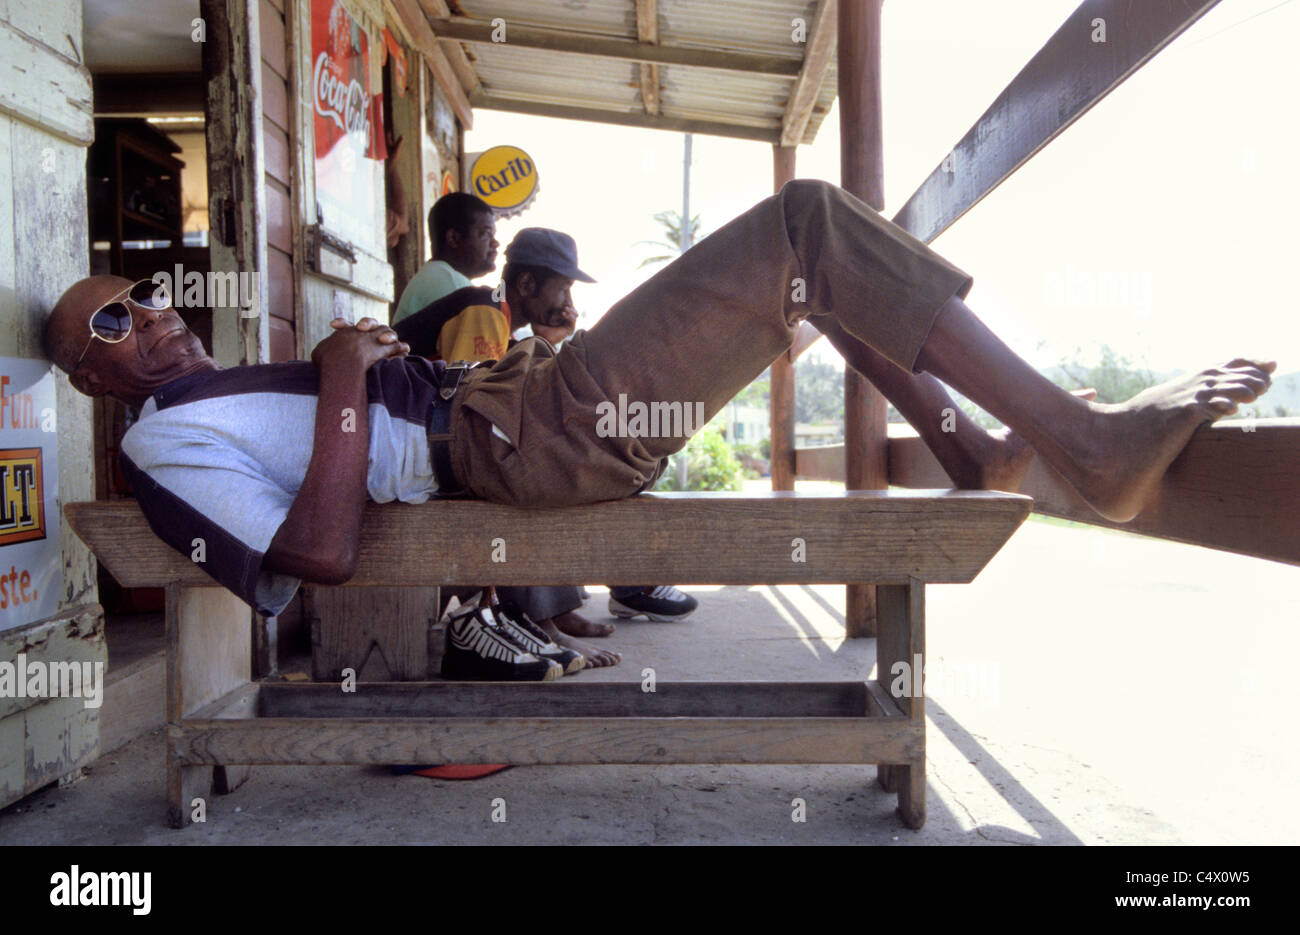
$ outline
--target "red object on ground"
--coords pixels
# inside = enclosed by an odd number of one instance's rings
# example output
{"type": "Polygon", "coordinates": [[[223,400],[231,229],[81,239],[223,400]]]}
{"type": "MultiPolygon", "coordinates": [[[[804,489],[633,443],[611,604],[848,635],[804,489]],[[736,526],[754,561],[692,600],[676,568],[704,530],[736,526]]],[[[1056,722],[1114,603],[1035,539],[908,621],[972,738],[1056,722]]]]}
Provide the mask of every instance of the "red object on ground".
{"type": "Polygon", "coordinates": [[[444,765],[431,767],[423,770],[417,770],[412,774],[434,778],[448,780],[472,780],[482,778],[509,769],[511,765],[501,764],[474,764],[472,765],[444,765]]]}

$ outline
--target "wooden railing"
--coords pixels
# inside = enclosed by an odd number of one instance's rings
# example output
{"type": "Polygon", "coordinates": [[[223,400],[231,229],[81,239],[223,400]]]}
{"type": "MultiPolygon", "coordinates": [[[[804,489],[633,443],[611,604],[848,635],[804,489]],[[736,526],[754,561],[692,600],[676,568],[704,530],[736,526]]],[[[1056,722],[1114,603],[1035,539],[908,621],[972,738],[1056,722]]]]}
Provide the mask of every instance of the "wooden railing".
{"type": "MultiPolygon", "coordinates": [[[[1212,8],[1219,0],[1084,0],[897,212],[893,221],[928,243],[933,240],[1086,112],[1212,8]]],[[[1116,528],[1300,565],[1300,418],[1223,423],[1201,429],[1170,469],[1159,495],[1135,521],[1116,528]]],[[[890,485],[914,488],[949,487],[951,482],[921,440],[905,426],[891,426],[888,448],[890,485]]],[[[1021,490],[1035,497],[1035,511],[1102,526],[1115,526],[1093,513],[1062,478],[1043,464],[1035,463],[1021,490]]],[[[795,459],[798,478],[844,480],[844,447],[798,449],[795,459]]]]}
{"type": "Polygon", "coordinates": [[[928,244],[1219,2],[1215,0],[1084,0],[1018,74],[895,215],[892,221],[928,244]]]}
{"type": "MultiPolygon", "coordinates": [[[[1094,513],[1056,472],[1038,460],[1033,464],[1020,491],[1035,498],[1034,511],[1046,515],[1300,565],[1300,443],[1300,418],[1220,423],[1201,429],[1169,470],[1158,496],[1131,524],[1113,524],[1094,513]]],[[[888,447],[891,485],[915,489],[949,488],[953,484],[920,438],[907,425],[891,425],[888,447]]],[[[800,479],[844,481],[844,447],[840,445],[796,449],[796,474],[800,479]]]]}

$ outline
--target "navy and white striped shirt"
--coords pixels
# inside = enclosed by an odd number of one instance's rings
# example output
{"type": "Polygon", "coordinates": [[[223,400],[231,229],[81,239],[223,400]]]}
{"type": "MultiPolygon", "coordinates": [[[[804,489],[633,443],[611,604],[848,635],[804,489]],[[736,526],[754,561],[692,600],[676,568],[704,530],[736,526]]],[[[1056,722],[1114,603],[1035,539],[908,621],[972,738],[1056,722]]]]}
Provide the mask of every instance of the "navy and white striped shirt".
{"type": "MultiPolygon", "coordinates": [[[[305,476],[313,448],[319,373],[311,362],[289,362],[196,373],[164,385],[148,401],[122,441],[122,467],[155,534],[189,558],[200,558],[206,572],[265,616],[277,614],[290,602],[300,583],[299,579],[262,570],[262,558],[289,510],[305,476]]],[[[368,495],[376,502],[424,503],[437,490],[426,436],[442,364],[410,357],[379,362],[366,373],[369,431],[368,495]]],[[[340,426],[346,429],[346,413],[340,413],[340,426]]]]}

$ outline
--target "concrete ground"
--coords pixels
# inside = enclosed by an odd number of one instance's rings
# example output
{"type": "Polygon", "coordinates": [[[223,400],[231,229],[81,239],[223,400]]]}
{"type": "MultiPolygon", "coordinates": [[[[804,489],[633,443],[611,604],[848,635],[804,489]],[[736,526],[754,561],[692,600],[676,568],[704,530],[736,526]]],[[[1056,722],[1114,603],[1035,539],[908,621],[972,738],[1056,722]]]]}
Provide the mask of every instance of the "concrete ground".
{"type": "MultiPolygon", "coordinates": [[[[1300,783],[1297,680],[1291,670],[1300,650],[1300,568],[1091,528],[1034,519],[1025,525],[972,585],[929,587],[928,595],[929,820],[923,831],[907,831],[893,817],[893,800],[874,784],[874,767],[525,767],[473,782],[442,782],[371,767],[260,767],[233,795],[209,798],[207,822],[177,832],[163,825],[163,734],[156,730],[102,759],[76,784],[45,789],[0,812],[0,844],[734,843],[911,844],[1231,844],[1300,842],[1300,815],[1285,806],[1300,783]],[[794,799],[805,802],[806,822],[792,821],[794,799]]],[[[622,623],[610,642],[624,653],[623,665],[574,678],[638,680],[649,665],[660,679],[859,679],[874,663],[874,641],[842,639],[843,587],[690,588],[702,601],[695,618],[681,624],[622,623]]],[[[595,588],[588,609],[603,617],[606,594],[595,588]]]]}

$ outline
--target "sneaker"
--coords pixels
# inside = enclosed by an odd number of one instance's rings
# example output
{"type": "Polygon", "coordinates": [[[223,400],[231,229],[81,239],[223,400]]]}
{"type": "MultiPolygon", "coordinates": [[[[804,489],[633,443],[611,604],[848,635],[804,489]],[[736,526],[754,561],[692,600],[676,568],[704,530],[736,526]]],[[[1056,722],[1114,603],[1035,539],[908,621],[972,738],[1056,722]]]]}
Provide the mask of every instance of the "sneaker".
{"type": "Polygon", "coordinates": [[[446,644],[441,669],[442,678],[458,680],[513,681],[549,681],[561,678],[565,670],[557,662],[536,656],[523,647],[504,629],[498,625],[488,607],[467,606],[463,614],[459,608],[446,627],[446,644]]]}
{"type": "Polygon", "coordinates": [[[585,667],[586,658],[574,650],[559,646],[541,627],[520,609],[512,605],[498,604],[492,608],[496,623],[509,634],[520,646],[539,658],[549,659],[560,665],[566,675],[574,673],[585,667]]]}
{"type": "Polygon", "coordinates": [[[643,615],[650,621],[664,622],[685,620],[697,607],[699,601],[671,586],[646,587],[639,593],[617,599],[611,595],[608,608],[611,615],[619,618],[628,619],[643,615]]]}

